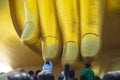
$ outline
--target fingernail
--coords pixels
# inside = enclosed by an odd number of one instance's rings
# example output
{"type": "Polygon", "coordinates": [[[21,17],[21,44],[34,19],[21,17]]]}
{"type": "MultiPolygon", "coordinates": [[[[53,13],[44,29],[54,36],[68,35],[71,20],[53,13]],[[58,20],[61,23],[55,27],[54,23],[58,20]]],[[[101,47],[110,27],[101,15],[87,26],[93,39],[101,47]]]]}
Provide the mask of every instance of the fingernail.
{"type": "Polygon", "coordinates": [[[99,36],[97,36],[93,34],[86,34],[88,35],[84,35],[83,39],[82,37],[81,48],[81,54],[83,58],[90,57],[95,57],[95,56],[98,52],[100,47],[99,36]]]}
{"type": "Polygon", "coordinates": [[[58,57],[60,57],[59,47],[58,40],[56,38],[52,37],[47,37],[43,40],[42,49],[43,47],[42,51],[42,55],[44,60],[46,60],[48,58],[54,61],[55,62],[58,57]]]}
{"type": "Polygon", "coordinates": [[[22,42],[29,45],[34,44],[39,38],[39,30],[37,30],[37,29],[33,23],[29,22],[27,22],[25,26],[23,33],[22,31],[21,40],[22,42]]]}
{"type": "Polygon", "coordinates": [[[80,63],[79,59],[80,57],[78,44],[75,42],[69,42],[65,43],[63,50],[62,59],[62,63],[63,67],[66,63],[68,64],[73,68],[77,68],[79,61],[80,63]]]}

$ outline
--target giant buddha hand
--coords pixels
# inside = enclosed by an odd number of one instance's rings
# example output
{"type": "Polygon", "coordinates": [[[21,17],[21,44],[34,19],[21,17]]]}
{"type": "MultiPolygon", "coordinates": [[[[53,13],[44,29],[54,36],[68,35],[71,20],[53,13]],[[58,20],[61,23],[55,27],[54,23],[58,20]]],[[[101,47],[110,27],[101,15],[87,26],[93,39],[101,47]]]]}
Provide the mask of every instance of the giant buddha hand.
{"type": "Polygon", "coordinates": [[[79,65],[83,60],[88,62],[89,60],[90,62],[94,59],[98,52],[100,48],[101,29],[104,5],[104,0],[11,0],[10,3],[12,18],[14,25],[14,26],[20,37],[22,42],[37,53],[42,54],[43,59],[45,60],[49,58],[55,63],[59,63],[57,62],[61,59],[63,65],[67,63],[68,63],[73,67],[75,67],[79,65]]]}

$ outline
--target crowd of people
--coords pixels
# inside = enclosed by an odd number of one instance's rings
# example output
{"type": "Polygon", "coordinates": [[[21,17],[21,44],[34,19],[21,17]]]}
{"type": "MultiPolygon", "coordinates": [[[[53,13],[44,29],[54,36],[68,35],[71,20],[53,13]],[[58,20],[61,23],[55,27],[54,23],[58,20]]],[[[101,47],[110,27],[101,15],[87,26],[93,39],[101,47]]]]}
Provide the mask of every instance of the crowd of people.
{"type": "MultiPolygon", "coordinates": [[[[64,69],[61,73],[61,75],[56,79],[59,80],[120,80],[120,72],[109,72],[104,75],[103,78],[98,77],[100,76],[95,76],[94,73],[94,71],[90,69],[91,65],[89,64],[85,64],[85,68],[87,68],[81,71],[81,75],[80,75],[79,79],[75,77],[75,73],[74,70],[70,69],[69,63],[68,65],[67,63],[64,67],[64,69]]],[[[53,68],[53,65],[51,61],[49,60],[47,60],[44,64],[42,68],[42,70],[36,70],[36,72],[35,72],[31,70],[27,73],[26,73],[22,70],[20,70],[16,72],[15,72],[12,74],[8,76],[7,75],[7,80],[55,80],[55,77],[52,72],[53,68]]]]}

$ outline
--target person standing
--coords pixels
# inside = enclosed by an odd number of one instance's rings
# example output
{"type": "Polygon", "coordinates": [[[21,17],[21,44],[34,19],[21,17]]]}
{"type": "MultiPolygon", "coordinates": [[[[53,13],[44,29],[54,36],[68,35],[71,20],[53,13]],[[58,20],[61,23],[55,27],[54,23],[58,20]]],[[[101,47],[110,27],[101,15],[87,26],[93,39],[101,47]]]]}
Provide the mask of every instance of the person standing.
{"type": "Polygon", "coordinates": [[[47,59],[42,68],[43,71],[50,73],[52,73],[53,66],[52,61],[49,60],[51,59],[47,59]]]}
{"type": "Polygon", "coordinates": [[[65,70],[61,72],[61,76],[63,80],[68,80],[68,76],[69,74],[70,68],[69,64],[65,64],[64,69],[65,70]]]}
{"type": "Polygon", "coordinates": [[[91,65],[87,63],[86,62],[85,67],[86,69],[81,71],[81,74],[80,78],[84,78],[83,77],[85,78],[85,76],[87,80],[93,80],[94,76],[94,71],[90,69],[91,67],[91,65]]]}

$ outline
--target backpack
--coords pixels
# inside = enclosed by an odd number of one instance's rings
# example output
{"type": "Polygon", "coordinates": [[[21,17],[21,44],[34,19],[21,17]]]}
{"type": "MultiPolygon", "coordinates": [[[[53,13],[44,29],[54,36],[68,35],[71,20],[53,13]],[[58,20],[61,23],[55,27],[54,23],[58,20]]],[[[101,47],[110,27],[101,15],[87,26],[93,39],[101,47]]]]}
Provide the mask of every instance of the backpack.
{"type": "Polygon", "coordinates": [[[88,76],[87,76],[90,71],[90,69],[85,75],[81,75],[80,78],[80,80],[88,80],[88,76]]]}

